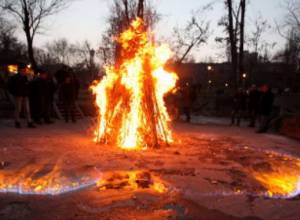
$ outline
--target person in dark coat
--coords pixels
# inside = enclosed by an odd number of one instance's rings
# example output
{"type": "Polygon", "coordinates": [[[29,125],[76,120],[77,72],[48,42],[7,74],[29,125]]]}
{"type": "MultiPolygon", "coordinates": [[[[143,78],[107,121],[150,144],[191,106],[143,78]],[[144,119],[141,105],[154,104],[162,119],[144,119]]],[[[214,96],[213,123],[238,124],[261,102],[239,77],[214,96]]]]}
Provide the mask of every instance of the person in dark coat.
{"type": "Polygon", "coordinates": [[[67,76],[62,84],[61,83],[60,90],[60,95],[64,108],[64,115],[66,123],[70,122],[69,121],[70,115],[73,123],[77,122],[76,121],[75,112],[75,102],[77,98],[78,94],[78,86],[74,79],[70,74],[69,76],[67,76]]]}
{"type": "Polygon", "coordinates": [[[51,118],[51,113],[53,105],[53,101],[55,89],[55,85],[53,81],[49,76],[47,72],[43,70],[39,70],[39,77],[36,78],[31,84],[31,94],[32,112],[35,122],[41,124],[43,119],[46,124],[48,124],[52,123],[51,118]]]}
{"type": "Polygon", "coordinates": [[[38,121],[40,109],[41,103],[41,89],[39,83],[39,76],[36,75],[33,80],[29,83],[29,98],[31,114],[33,120],[36,124],[40,124],[39,119],[38,121]]]}
{"type": "Polygon", "coordinates": [[[260,109],[261,121],[260,126],[257,132],[260,133],[266,133],[269,128],[270,123],[272,118],[271,119],[271,115],[273,108],[274,99],[274,95],[271,89],[268,85],[263,85],[261,89],[262,93],[260,101],[260,109]]]}
{"type": "Polygon", "coordinates": [[[246,110],[247,100],[246,94],[242,88],[239,88],[236,94],[234,95],[233,100],[233,107],[231,121],[231,125],[234,125],[236,121],[236,124],[238,126],[240,126],[241,119],[243,115],[246,110]]]}
{"type": "Polygon", "coordinates": [[[23,64],[20,64],[18,68],[18,73],[10,78],[8,82],[8,89],[15,99],[15,127],[17,128],[21,128],[20,117],[22,110],[25,112],[27,120],[27,126],[30,128],[35,128],[34,124],[33,124],[30,111],[29,98],[29,82],[27,76],[27,65],[23,64]]]}
{"type": "Polygon", "coordinates": [[[182,90],[181,89],[182,96],[183,112],[186,117],[186,121],[189,122],[191,121],[191,110],[193,103],[195,100],[197,95],[196,94],[196,90],[195,92],[194,87],[190,87],[189,84],[186,84],[182,90]]]}
{"type": "Polygon", "coordinates": [[[248,100],[248,111],[250,120],[249,127],[255,127],[256,122],[259,112],[259,105],[261,93],[260,92],[257,88],[256,85],[252,85],[252,86],[249,93],[248,100]]]}

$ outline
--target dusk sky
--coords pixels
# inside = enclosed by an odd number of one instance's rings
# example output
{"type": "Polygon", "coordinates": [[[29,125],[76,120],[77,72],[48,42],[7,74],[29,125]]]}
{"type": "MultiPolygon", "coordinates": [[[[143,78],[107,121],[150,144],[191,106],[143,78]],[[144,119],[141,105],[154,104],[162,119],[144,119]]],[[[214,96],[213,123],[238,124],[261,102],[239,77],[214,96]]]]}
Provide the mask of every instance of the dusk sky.
{"type": "MultiPolygon", "coordinates": [[[[87,39],[96,48],[99,44],[101,37],[106,25],[106,19],[109,13],[109,6],[113,0],[75,0],[70,7],[49,19],[45,25],[47,28],[44,34],[37,36],[36,43],[39,47],[54,39],[66,38],[73,43],[81,42],[87,39]]],[[[181,26],[185,24],[190,17],[191,12],[212,1],[213,0],[153,0],[153,3],[156,7],[158,11],[163,17],[156,30],[160,37],[170,39],[171,33],[174,26],[181,26]]],[[[215,42],[215,37],[222,35],[222,28],[218,27],[217,23],[224,14],[224,9],[223,0],[215,0],[214,9],[209,13],[208,18],[211,22],[211,26],[213,33],[207,45],[202,46],[198,51],[193,51],[198,60],[204,61],[209,57],[216,59],[223,51],[215,42]]],[[[259,15],[268,20],[270,24],[274,26],[275,20],[279,21],[284,15],[284,11],[281,4],[282,0],[250,0],[247,13],[248,32],[251,29],[252,23],[259,15]]],[[[268,42],[278,42],[277,49],[281,47],[284,41],[277,33],[274,27],[265,34],[264,38],[268,38],[268,42]]]]}

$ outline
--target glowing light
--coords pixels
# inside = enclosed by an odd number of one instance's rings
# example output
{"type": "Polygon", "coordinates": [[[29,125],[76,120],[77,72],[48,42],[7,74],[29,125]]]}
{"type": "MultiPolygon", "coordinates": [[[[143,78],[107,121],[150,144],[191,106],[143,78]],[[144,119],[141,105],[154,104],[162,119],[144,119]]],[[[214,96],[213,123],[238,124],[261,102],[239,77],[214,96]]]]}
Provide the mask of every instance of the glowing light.
{"type": "Polygon", "coordinates": [[[247,78],[247,73],[243,73],[242,76],[244,79],[247,78]]]}
{"type": "Polygon", "coordinates": [[[121,47],[121,61],[119,66],[106,66],[106,75],[100,82],[96,82],[91,88],[96,97],[96,104],[99,110],[99,123],[95,133],[95,141],[114,144],[126,150],[144,149],[150,146],[154,146],[158,141],[170,143],[173,139],[169,124],[170,118],[165,107],[164,98],[165,94],[172,91],[175,87],[177,79],[177,74],[165,71],[164,66],[172,54],[168,46],[166,45],[155,46],[151,41],[149,35],[144,29],[143,20],[137,19],[131,23],[130,27],[119,36],[117,40],[121,47]]]}
{"type": "Polygon", "coordinates": [[[207,67],[208,72],[209,71],[213,70],[213,67],[209,65],[207,67]]]}
{"type": "Polygon", "coordinates": [[[262,185],[264,187],[267,189],[267,195],[270,197],[277,197],[290,198],[295,196],[299,194],[300,192],[300,175],[298,174],[280,173],[271,172],[273,173],[255,173],[254,175],[255,179],[259,181],[262,185]]]}
{"type": "Polygon", "coordinates": [[[30,194],[31,195],[57,195],[85,188],[96,184],[96,182],[100,180],[99,174],[90,176],[85,176],[78,178],[74,178],[68,177],[62,174],[59,164],[56,164],[50,171],[46,171],[44,166],[40,165],[31,165],[27,166],[16,172],[12,173],[8,171],[4,171],[0,172],[0,192],[5,193],[30,194]]]}
{"type": "Polygon", "coordinates": [[[8,72],[14,74],[18,73],[18,66],[16,65],[8,65],[7,70],[8,68],[8,72]]]}

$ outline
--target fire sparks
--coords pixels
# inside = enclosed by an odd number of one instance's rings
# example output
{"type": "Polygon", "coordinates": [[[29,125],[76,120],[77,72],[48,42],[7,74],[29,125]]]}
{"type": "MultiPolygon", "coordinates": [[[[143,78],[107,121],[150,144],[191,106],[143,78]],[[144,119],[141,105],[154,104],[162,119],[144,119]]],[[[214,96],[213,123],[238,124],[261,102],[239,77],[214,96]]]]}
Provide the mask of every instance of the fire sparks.
{"type": "Polygon", "coordinates": [[[128,150],[137,149],[143,149],[149,147],[155,147],[161,142],[169,143],[172,142],[172,134],[169,125],[170,118],[165,107],[164,98],[165,94],[169,92],[175,87],[177,79],[177,74],[168,72],[164,68],[165,64],[171,56],[171,52],[167,45],[156,46],[151,42],[149,34],[144,29],[144,25],[142,20],[139,18],[131,23],[130,27],[119,36],[117,40],[121,48],[121,57],[119,65],[106,67],[106,76],[98,83],[91,87],[96,97],[96,103],[99,110],[99,122],[96,131],[95,142],[111,143],[128,150]]]}

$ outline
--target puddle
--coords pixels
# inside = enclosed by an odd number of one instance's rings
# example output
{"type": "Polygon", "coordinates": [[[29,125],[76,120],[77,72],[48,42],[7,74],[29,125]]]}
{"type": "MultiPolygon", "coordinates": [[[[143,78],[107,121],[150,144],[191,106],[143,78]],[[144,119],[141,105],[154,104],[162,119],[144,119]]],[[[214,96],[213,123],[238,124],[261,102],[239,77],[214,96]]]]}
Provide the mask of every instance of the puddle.
{"type": "Polygon", "coordinates": [[[63,167],[61,163],[52,164],[48,163],[37,164],[33,163],[25,166],[17,170],[2,170],[0,173],[0,193],[12,193],[28,195],[57,195],[74,191],[89,187],[96,184],[99,180],[101,176],[99,172],[95,170],[90,169],[85,171],[85,173],[80,172],[80,173],[75,175],[68,171],[63,170],[62,167],[63,167]]]}
{"type": "Polygon", "coordinates": [[[159,177],[152,174],[152,172],[139,170],[140,171],[134,170],[136,171],[116,171],[104,173],[104,174],[101,180],[97,182],[97,186],[100,191],[103,190],[114,189],[118,190],[122,189],[133,190],[138,190],[149,189],[155,192],[159,193],[163,193],[167,191],[167,188],[165,183],[159,177]]]}

